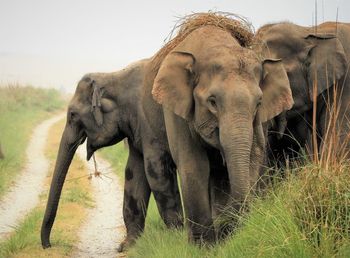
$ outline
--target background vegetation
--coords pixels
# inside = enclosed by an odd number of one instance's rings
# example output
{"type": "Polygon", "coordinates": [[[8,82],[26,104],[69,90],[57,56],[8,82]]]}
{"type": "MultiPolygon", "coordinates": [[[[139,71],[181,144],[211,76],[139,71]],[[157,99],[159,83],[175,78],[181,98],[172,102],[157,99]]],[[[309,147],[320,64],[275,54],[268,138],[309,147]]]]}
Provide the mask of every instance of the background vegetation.
{"type": "Polygon", "coordinates": [[[27,145],[33,128],[40,121],[63,108],[65,102],[61,97],[59,92],[53,89],[40,89],[32,87],[21,87],[18,85],[9,85],[5,86],[1,85],[0,90],[0,140],[1,148],[4,154],[5,158],[0,160],[0,197],[4,193],[16,176],[21,170],[25,160],[25,150],[27,145]]]}

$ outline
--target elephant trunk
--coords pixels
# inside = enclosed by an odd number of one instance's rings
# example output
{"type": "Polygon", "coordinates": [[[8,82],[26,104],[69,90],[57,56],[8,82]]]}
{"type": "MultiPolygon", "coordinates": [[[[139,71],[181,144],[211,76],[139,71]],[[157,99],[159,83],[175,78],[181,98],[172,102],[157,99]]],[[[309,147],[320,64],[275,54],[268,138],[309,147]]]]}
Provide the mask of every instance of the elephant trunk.
{"type": "Polygon", "coordinates": [[[250,189],[250,166],[251,152],[253,137],[253,132],[252,121],[247,117],[243,118],[239,116],[231,114],[222,119],[220,129],[220,140],[226,161],[229,177],[231,193],[231,197],[233,198],[233,202],[234,208],[239,209],[244,201],[250,189]]]}
{"type": "Polygon", "coordinates": [[[73,128],[68,124],[67,124],[62,136],[59,148],[58,155],[56,162],[53,176],[50,188],[49,196],[44,217],[42,224],[41,231],[41,239],[43,249],[51,247],[50,240],[50,235],[53,224],[55,219],[59,201],[61,194],[62,189],[68,169],[71,163],[73,157],[77,148],[83,141],[85,137],[77,128],[73,128]]]}

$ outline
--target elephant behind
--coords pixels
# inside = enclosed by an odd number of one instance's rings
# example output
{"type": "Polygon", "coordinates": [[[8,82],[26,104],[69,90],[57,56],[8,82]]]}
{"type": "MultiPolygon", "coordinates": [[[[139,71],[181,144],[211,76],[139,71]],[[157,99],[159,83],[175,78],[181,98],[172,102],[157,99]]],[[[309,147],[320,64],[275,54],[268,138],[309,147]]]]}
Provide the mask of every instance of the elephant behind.
{"type": "Polygon", "coordinates": [[[119,248],[120,251],[132,244],[143,231],[149,198],[152,190],[154,195],[162,218],[168,227],[178,227],[182,225],[182,210],[174,164],[169,156],[156,146],[152,151],[144,147],[141,139],[145,140],[149,137],[141,130],[141,124],[146,123],[141,107],[140,94],[145,67],[149,60],[142,60],[120,71],[113,73],[94,73],[85,75],[79,82],[75,93],[68,107],[66,125],[61,140],[51,185],[46,209],[41,230],[41,239],[43,248],[50,247],[50,234],[54,222],[63,185],[72,159],[78,146],[87,140],[87,159],[89,160],[95,151],[101,148],[115,144],[126,138],[128,139],[129,154],[125,174],[123,216],[127,231],[126,238],[119,248]],[[154,168],[153,173],[159,173],[165,177],[156,179],[146,176],[144,166],[144,157],[150,157],[155,160],[162,160],[164,165],[154,168]],[[172,206],[166,206],[169,202],[172,206]]]}
{"type": "Polygon", "coordinates": [[[304,27],[289,23],[270,24],[260,28],[256,34],[255,38],[263,43],[262,52],[265,57],[276,58],[281,58],[288,75],[295,104],[292,109],[277,117],[274,130],[280,132],[276,134],[272,133],[269,138],[271,152],[269,156],[284,160],[285,154],[292,156],[299,151],[302,146],[312,151],[322,152],[321,147],[329,148],[329,144],[324,144],[329,130],[330,121],[336,118],[335,131],[339,133],[338,145],[330,147],[349,153],[349,129],[350,79],[349,74],[350,52],[350,23],[327,22],[314,27],[304,27]],[[313,116],[316,116],[316,123],[317,141],[319,149],[313,150],[313,143],[312,134],[313,116]],[[337,105],[338,111],[333,108],[337,105]]]}
{"type": "Polygon", "coordinates": [[[146,120],[150,121],[148,131],[160,142],[168,142],[170,152],[176,164],[179,173],[186,220],[189,230],[189,240],[198,243],[215,242],[217,237],[213,224],[213,218],[224,206],[231,204],[236,210],[240,209],[250,190],[255,188],[265,153],[265,134],[263,124],[282,112],[291,108],[293,103],[288,79],[280,60],[262,59],[252,50],[248,48],[252,38],[252,34],[247,25],[224,15],[209,13],[207,14],[196,14],[186,19],[177,36],[156,54],[149,64],[145,75],[142,102],[146,120]],[[164,111],[164,120],[159,116],[164,111]]]}

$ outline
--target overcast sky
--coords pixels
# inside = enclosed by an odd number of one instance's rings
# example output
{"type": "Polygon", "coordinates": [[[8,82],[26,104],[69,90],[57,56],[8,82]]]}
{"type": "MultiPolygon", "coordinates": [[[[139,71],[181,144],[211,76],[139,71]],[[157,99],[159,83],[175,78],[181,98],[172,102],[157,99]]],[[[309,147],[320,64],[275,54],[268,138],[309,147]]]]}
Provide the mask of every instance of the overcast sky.
{"type": "MultiPolygon", "coordinates": [[[[300,25],[310,26],[314,24],[315,10],[315,0],[219,0],[215,1],[207,0],[194,0],[160,1],[150,0],[144,1],[126,0],[120,1],[114,0],[0,0],[0,84],[15,82],[43,87],[64,88],[68,91],[73,91],[78,81],[87,72],[109,72],[117,70],[136,60],[151,56],[160,48],[179,17],[194,12],[202,12],[210,10],[225,11],[239,14],[247,17],[256,29],[266,23],[282,21],[290,21],[300,25]]],[[[317,0],[317,23],[330,20],[335,21],[338,7],[338,20],[344,22],[350,22],[350,0],[317,0]]]]}

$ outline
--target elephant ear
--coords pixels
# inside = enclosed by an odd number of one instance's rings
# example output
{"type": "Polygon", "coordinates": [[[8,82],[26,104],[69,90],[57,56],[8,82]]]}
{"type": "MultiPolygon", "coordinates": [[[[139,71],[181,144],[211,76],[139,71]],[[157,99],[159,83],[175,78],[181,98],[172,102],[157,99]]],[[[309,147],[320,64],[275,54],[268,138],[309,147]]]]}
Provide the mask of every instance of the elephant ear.
{"type": "Polygon", "coordinates": [[[101,100],[103,93],[104,89],[103,87],[99,87],[101,86],[93,80],[92,80],[91,84],[93,92],[92,95],[92,104],[91,111],[98,126],[102,126],[103,122],[103,115],[101,109],[101,100]]]}
{"type": "Polygon", "coordinates": [[[308,79],[310,95],[312,101],[314,98],[314,92],[313,87],[315,82],[317,86],[317,96],[332,86],[340,79],[345,75],[347,65],[346,56],[344,52],[344,49],[341,43],[336,37],[335,35],[329,34],[320,34],[322,35],[309,34],[305,39],[309,42],[310,46],[306,51],[308,51],[306,60],[306,64],[308,67],[308,79]]]}
{"type": "Polygon", "coordinates": [[[294,103],[287,74],[280,59],[265,59],[263,62],[263,72],[262,79],[260,85],[263,95],[261,105],[259,109],[259,113],[261,121],[265,122],[269,120],[278,115],[284,111],[291,109],[294,103]]]}
{"type": "Polygon", "coordinates": [[[172,111],[176,114],[187,120],[189,120],[192,114],[193,106],[193,93],[194,75],[193,68],[195,61],[194,57],[191,53],[174,51],[167,55],[163,61],[155,78],[152,91],[153,98],[160,104],[172,111]]]}

